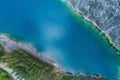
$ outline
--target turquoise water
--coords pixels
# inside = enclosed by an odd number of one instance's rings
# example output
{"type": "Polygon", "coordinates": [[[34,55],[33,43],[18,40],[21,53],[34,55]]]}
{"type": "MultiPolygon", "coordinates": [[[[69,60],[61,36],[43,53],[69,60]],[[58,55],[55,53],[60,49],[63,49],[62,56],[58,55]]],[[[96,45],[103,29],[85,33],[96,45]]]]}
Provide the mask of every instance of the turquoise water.
{"type": "Polygon", "coordinates": [[[73,16],[73,14],[67,9],[65,5],[64,5],[60,2],[56,0],[0,0],[0,32],[3,33],[7,33],[18,40],[23,40],[30,43],[35,46],[38,51],[43,55],[57,62],[65,71],[78,72],[80,71],[90,73],[99,73],[103,76],[112,80],[117,80],[118,74],[118,67],[115,65],[119,66],[118,63],[120,62],[119,57],[108,51],[106,47],[91,34],[92,33],[83,27],[86,25],[78,23],[73,16]]]}

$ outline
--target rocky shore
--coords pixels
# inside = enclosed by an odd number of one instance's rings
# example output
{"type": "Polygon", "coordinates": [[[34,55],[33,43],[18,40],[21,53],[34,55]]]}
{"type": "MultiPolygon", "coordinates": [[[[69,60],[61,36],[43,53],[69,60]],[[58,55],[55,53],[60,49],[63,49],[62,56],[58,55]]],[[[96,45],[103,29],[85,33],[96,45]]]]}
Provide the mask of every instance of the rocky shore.
{"type": "MultiPolygon", "coordinates": [[[[27,53],[28,53],[41,61],[48,64],[49,65],[53,66],[54,68],[55,66],[55,73],[57,74],[58,73],[68,77],[71,76],[77,77],[82,79],[86,79],[89,80],[89,78],[95,78],[97,80],[104,80],[101,75],[97,74],[91,74],[82,72],[76,73],[65,72],[61,70],[57,63],[56,63],[53,61],[39,54],[34,47],[31,47],[33,46],[27,43],[21,42],[19,42],[11,39],[5,34],[1,34],[0,37],[0,45],[3,46],[3,47],[6,52],[12,52],[13,50],[20,49],[27,51],[27,53]]],[[[8,72],[13,72],[9,70],[12,70],[10,69],[6,66],[2,64],[4,63],[0,63],[0,67],[6,70],[7,71],[8,69],[8,72]]]]}
{"type": "Polygon", "coordinates": [[[101,32],[105,34],[105,35],[108,39],[111,44],[115,47],[116,47],[116,49],[120,50],[120,35],[119,37],[120,31],[120,13],[119,15],[120,11],[120,1],[118,0],[64,0],[74,11],[83,15],[84,19],[85,19],[90,22],[94,24],[97,28],[101,30],[101,32]]]}
{"type": "Polygon", "coordinates": [[[40,52],[39,54],[34,47],[30,44],[28,43],[20,42],[10,39],[7,34],[1,34],[0,37],[0,46],[1,44],[4,48],[6,52],[10,52],[17,49],[21,49],[26,51],[33,56],[44,62],[57,68],[58,70],[59,68],[59,66],[53,61],[41,55],[40,56],[40,52]]]}

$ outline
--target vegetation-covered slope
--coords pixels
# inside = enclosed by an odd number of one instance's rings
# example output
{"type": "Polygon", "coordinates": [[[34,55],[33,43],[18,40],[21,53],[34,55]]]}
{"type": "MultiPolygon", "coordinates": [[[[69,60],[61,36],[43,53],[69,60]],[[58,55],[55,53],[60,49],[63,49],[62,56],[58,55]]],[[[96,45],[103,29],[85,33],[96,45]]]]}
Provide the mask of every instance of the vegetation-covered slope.
{"type": "Polygon", "coordinates": [[[55,72],[55,67],[52,66],[47,64],[48,63],[45,63],[34,57],[32,55],[25,51],[20,49],[16,49],[18,50],[15,50],[9,53],[7,53],[1,57],[1,61],[5,62],[7,63],[7,67],[13,70],[13,74],[14,72],[18,77],[18,79],[23,80],[21,79],[28,80],[86,80],[84,79],[91,80],[104,80],[100,77],[90,76],[89,75],[85,76],[78,76],[80,75],[76,76],[78,75],[75,76],[71,73],[61,72],[63,71],[57,72],[55,72]]]}
{"type": "Polygon", "coordinates": [[[12,76],[11,76],[4,70],[0,68],[0,80],[13,80],[12,76]]]}
{"type": "Polygon", "coordinates": [[[1,45],[0,46],[0,57],[4,55],[5,53],[4,47],[1,45]]]}
{"type": "Polygon", "coordinates": [[[17,49],[19,50],[16,50],[10,53],[8,53],[2,57],[2,60],[6,62],[7,62],[7,66],[11,69],[13,69],[13,73],[16,73],[17,77],[22,79],[23,78],[26,80],[55,80],[53,76],[54,67],[46,64],[47,63],[44,63],[30,55],[26,52],[23,50],[17,49]]]}

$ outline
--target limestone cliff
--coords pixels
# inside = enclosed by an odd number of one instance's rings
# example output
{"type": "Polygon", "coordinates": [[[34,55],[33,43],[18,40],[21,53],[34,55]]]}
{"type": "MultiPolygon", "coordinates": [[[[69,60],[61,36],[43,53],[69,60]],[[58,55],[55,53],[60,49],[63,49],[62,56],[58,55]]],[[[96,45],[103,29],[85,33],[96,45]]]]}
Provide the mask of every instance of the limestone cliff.
{"type": "Polygon", "coordinates": [[[87,20],[92,22],[104,33],[110,37],[112,43],[116,48],[120,50],[120,0],[65,0],[68,4],[69,2],[70,7],[71,5],[72,7],[76,12],[80,12],[83,16],[84,15],[87,20]]]}

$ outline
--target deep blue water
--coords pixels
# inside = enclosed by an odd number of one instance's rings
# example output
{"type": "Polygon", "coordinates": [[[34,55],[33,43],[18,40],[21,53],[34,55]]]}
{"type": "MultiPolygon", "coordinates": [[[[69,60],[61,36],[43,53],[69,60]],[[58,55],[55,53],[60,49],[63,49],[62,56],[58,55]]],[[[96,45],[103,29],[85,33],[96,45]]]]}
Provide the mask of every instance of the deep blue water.
{"type": "Polygon", "coordinates": [[[0,0],[0,32],[3,33],[8,33],[10,34],[17,39],[23,39],[28,42],[29,42],[36,47],[38,51],[40,51],[42,55],[46,56],[55,61],[66,71],[78,72],[81,71],[89,73],[100,73],[102,76],[115,80],[118,74],[118,68],[115,66],[120,62],[119,57],[109,52],[107,48],[91,34],[92,33],[83,27],[86,25],[78,23],[73,16],[73,14],[67,9],[65,5],[56,0],[0,0]]]}

